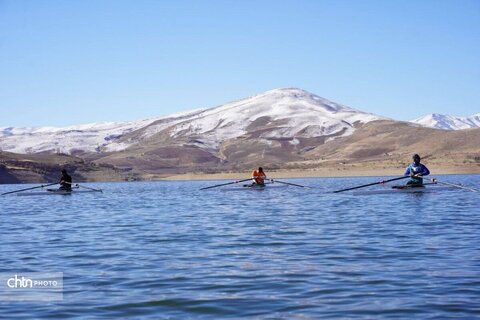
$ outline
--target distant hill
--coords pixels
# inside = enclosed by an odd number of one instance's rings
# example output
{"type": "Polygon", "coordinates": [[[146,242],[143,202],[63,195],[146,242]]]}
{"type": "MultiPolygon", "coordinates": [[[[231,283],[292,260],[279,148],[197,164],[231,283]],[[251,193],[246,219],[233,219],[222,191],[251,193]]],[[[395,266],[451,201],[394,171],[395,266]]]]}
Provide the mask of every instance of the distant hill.
{"type": "Polygon", "coordinates": [[[24,183],[28,182],[33,183],[56,182],[60,179],[62,169],[67,169],[72,176],[75,182],[88,181],[105,181],[116,180],[135,179],[136,176],[127,170],[121,170],[111,165],[105,164],[98,164],[79,158],[62,154],[37,154],[29,155],[9,153],[0,151],[0,184],[13,183],[24,183]]]}
{"type": "Polygon", "coordinates": [[[435,160],[462,166],[465,160],[480,164],[480,128],[454,131],[441,130],[416,126],[407,122],[383,121],[376,121],[363,125],[350,136],[321,145],[313,149],[306,154],[307,159],[320,159],[355,162],[367,160],[372,161],[384,161],[389,160],[398,161],[404,164],[409,162],[414,152],[422,155],[423,159],[435,160]]]}
{"type": "Polygon", "coordinates": [[[449,130],[460,130],[467,129],[476,128],[480,127],[480,113],[473,115],[469,117],[459,117],[447,115],[438,114],[434,113],[435,114],[429,114],[411,121],[425,127],[440,129],[449,130]]]}

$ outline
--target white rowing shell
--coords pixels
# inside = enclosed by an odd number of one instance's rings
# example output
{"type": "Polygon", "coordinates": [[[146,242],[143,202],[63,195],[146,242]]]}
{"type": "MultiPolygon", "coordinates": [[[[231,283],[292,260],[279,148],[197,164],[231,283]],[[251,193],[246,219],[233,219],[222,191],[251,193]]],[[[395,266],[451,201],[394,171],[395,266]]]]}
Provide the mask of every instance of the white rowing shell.
{"type": "Polygon", "coordinates": [[[281,184],[269,183],[264,186],[260,186],[256,185],[252,186],[248,185],[245,185],[237,187],[227,187],[221,188],[221,190],[226,191],[243,191],[256,190],[258,191],[262,190],[279,189],[288,187],[288,185],[281,184]]]}
{"type": "Polygon", "coordinates": [[[454,190],[454,188],[445,186],[431,186],[427,187],[410,187],[399,189],[394,188],[386,189],[369,190],[359,191],[353,192],[353,195],[365,195],[382,194],[386,194],[409,193],[430,193],[440,191],[454,190]]]}
{"type": "Polygon", "coordinates": [[[47,195],[68,195],[80,193],[86,193],[99,192],[101,191],[85,190],[74,190],[70,191],[60,190],[56,190],[54,191],[46,191],[26,192],[21,192],[17,193],[17,196],[28,196],[47,195]]]}

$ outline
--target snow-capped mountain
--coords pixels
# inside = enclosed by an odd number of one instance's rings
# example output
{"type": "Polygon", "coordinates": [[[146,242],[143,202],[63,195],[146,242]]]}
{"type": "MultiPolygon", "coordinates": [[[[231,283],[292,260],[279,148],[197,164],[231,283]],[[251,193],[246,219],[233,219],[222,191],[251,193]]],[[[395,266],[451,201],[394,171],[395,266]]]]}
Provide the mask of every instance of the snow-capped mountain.
{"type": "Polygon", "coordinates": [[[469,117],[458,117],[447,115],[437,114],[429,114],[411,121],[410,122],[416,123],[422,126],[427,127],[448,130],[459,130],[464,129],[475,128],[480,127],[480,113],[478,113],[469,117]]]}
{"type": "Polygon", "coordinates": [[[49,152],[70,154],[76,151],[96,152],[116,139],[127,133],[134,131],[151,123],[157,119],[149,119],[137,121],[118,123],[112,122],[96,123],[63,127],[38,127],[26,128],[0,127],[0,150],[24,154],[42,152],[49,152]]]}
{"type": "Polygon", "coordinates": [[[222,142],[231,139],[248,136],[263,139],[308,138],[324,136],[344,136],[353,133],[355,123],[364,123],[385,118],[348,107],[332,102],[303,90],[287,88],[273,90],[248,98],[216,107],[185,114],[178,117],[171,117],[155,122],[141,130],[141,134],[134,138],[127,141],[120,139],[106,146],[106,150],[120,150],[132,143],[147,139],[159,133],[167,133],[171,139],[180,139],[188,137],[194,140],[199,146],[216,150],[222,142]]]}
{"type": "Polygon", "coordinates": [[[95,152],[123,150],[138,143],[165,136],[172,140],[178,139],[183,140],[188,139],[202,148],[211,149],[218,149],[221,143],[227,140],[242,137],[252,137],[266,141],[274,139],[289,139],[291,144],[299,143],[297,139],[317,137],[325,137],[331,139],[352,134],[357,123],[364,123],[385,118],[335,103],[300,89],[288,88],[273,90],[245,99],[212,108],[191,111],[159,118],[123,123],[99,123],[58,128],[51,127],[31,128],[0,128],[0,150],[18,153],[54,152],[71,153],[78,151],[95,152]]]}

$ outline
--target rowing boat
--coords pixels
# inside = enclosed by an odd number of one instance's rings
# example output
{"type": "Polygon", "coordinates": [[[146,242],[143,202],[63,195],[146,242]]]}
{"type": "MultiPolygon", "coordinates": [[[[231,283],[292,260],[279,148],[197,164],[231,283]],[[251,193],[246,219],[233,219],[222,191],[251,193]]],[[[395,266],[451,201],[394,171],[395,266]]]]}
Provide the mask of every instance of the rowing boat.
{"type": "Polygon", "coordinates": [[[25,192],[23,192],[17,193],[17,196],[28,196],[49,195],[69,195],[81,193],[88,193],[99,192],[101,191],[91,190],[80,190],[72,189],[71,191],[55,189],[48,189],[45,191],[25,192]]]}
{"type": "Polygon", "coordinates": [[[427,187],[426,186],[420,187],[407,187],[399,188],[379,189],[359,191],[353,192],[353,195],[363,195],[384,194],[391,194],[414,193],[432,193],[440,191],[445,191],[454,190],[454,188],[447,186],[441,186],[431,185],[427,187]]]}
{"type": "Polygon", "coordinates": [[[258,185],[255,185],[247,184],[240,187],[227,187],[221,188],[221,190],[226,191],[246,191],[255,190],[257,191],[275,189],[280,189],[288,187],[288,185],[282,184],[269,183],[262,186],[258,185]]]}

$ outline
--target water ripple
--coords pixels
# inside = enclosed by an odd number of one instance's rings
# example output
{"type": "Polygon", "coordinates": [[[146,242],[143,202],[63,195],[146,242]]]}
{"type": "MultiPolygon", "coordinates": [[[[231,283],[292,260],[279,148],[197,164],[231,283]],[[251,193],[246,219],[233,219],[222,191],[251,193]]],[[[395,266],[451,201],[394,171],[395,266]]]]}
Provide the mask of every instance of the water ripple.
{"type": "MultiPolygon", "coordinates": [[[[479,195],[460,190],[420,195],[384,195],[356,197],[349,194],[331,194],[329,190],[370,182],[372,178],[298,179],[294,182],[314,187],[309,190],[298,188],[241,192],[201,191],[197,189],[213,182],[152,182],[95,184],[107,191],[102,194],[65,197],[1,197],[0,272],[64,272],[64,300],[55,302],[0,302],[0,319],[49,318],[109,319],[113,318],[164,319],[204,319],[237,318],[274,319],[308,319],[329,318],[346,319],[398,318],[402,319],[480,318],[480,222],[479,195]]],[[[480,176],[454,176],[455,183],[479,184],[480,176]]],[[[13,186],[0,186],[0,191],[11,191],[13,186]]]]}

